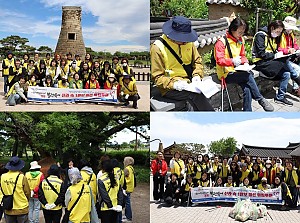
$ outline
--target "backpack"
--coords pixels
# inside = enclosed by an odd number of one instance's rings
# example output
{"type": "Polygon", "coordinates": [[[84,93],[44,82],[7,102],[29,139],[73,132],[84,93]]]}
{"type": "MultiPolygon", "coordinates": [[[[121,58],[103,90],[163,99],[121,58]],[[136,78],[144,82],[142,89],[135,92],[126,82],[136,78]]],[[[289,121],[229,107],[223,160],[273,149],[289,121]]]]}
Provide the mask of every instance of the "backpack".
{"type": "MultiPolygon", "coordinates": [[[[220,38],[224,38],[226,46],[226,47],[228,50],[228,51],[230,58],[233,58],[231,50],[230,45],[226,36],[227,35],[225,35],[220,38]]],[[[215,53],[215,46],[212,51],[211,55],[210,59],[211,57],[211,63],[212,67],[215,67],[216,65],[216,61],[214,53],[215,53]]]]}

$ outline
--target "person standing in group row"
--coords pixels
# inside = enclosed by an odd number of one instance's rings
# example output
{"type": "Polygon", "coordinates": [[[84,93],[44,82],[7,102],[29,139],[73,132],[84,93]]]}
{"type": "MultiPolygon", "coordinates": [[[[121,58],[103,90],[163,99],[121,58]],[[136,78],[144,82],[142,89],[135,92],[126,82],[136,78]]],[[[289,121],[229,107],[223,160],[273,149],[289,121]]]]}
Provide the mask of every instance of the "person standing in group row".
{"type": "Polygon", "coordinates": [[[133,193],[135,185],[136,185],[135,178],[135,174],[133,166],[134,164],[134,159],[131,157],[125,157],[124,160],[124,173],[126,184],[125,203],[125,216],[126,218],[122,221],[125,222],[130,222],[132,221],[132,217],[131,200],[131,194],[133,193]]]}
{"type": "Polygon", "coordinates": [[[203,77],[203,69],[202,60],[193,42],[195,42],[198,38],[196,31],[191,28],[191,21],[182,16],[176,16],[164,23],[162,29],[164,34],[152,44],[150,51],[151,57],[151,71],[152,79],[163,97],[178,101],[187,101],[188,110],[201,111],[214,111],[208,100],[203,93],[195,93],[187,90],[189,87],[191,82],[199,82],[203,77]],[[183,65],[175,58],[178,57],[182,60],[183,65]],[[173,54],[170,50],[171,48],[174,53],[173,54]]]}
{"type": "Polygon", "coordinates": [[[13,194],[13,207],[9,210],[5,210],[5,219],[6,223],[28,223],[29,200],[31,196],[31,191],[27,179],[21,171],[25,165],[24,161],[19,159],[19,157],[13,156],[6,165],[5,168],[9,170],[8,172],[3,174],[0,181],[1,185],[0,184],[2,194],[9,195],[13,194]]]}
{"type": "Polygon", "coordinates": [[[153,177],[153,192],[154,200],[162,202],[163,198],[164,190],[165,178],[168,169],[166,161],[165,162],[163,154],[160,150],[159,152],[158,150],[156,159],[152,160],[151,164],[151,168],[153,177]]]}
{"type": "Polygon", "coordinates": [[[40,171],[41,167],[38,163],[37,161],[34,161],[30,163],[30,168],[29,172],[26,173],[25,176],[27,178],[31,192],[31,197],[29,201],[29,222],[32,223],[38,223],[39,221],[40,202],[38,198],[39,184],[44,180],[44,176],[42,172],[40,171]]]}

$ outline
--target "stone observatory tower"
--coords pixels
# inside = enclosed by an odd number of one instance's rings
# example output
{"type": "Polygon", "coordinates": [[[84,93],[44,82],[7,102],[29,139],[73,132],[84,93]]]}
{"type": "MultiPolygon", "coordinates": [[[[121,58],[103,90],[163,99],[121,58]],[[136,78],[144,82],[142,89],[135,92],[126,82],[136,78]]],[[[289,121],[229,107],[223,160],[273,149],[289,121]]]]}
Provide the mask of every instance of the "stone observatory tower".
{"type": "Polygon", "coordinates": [[[82,58],[85,56],[86,52],[85,45],[83,39],[81,21],[81,7],[73,6],[63,6],[62,9],[62,22],[61,29],[60,33],[55,52],[55,54],[59,54],[62,56],[66,55],[69,51],[70,52],[72,53],[74,58],[74,54],[79,54],[82,58]]]}

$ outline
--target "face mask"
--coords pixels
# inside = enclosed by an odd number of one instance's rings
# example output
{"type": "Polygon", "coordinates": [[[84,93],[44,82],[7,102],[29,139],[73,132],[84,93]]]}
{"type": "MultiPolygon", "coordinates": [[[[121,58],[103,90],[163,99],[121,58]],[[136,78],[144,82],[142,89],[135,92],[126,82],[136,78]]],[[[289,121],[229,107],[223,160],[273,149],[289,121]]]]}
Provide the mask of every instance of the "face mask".
{"type": "Polygon", "coordinates": [[[292,30],[288,29],[287,28],[286,33],[291,34],[292,32],[292,30]]]}
{"type": "Polygon", "coordinates": [[[124,63],[122,64],[124,68],[125,67],[127,66],[127,63],[124,63]]]}
{"type": "Polygon", "coordinates": [[[76,64],[72,64],[73,69],[75,69],[76,68],[76,64]]]}
{"type": "Polygon", "coordinates": [[[269,168],[272,166],[269,164],[267,164],[266,167],[269,168]]]}
{"type": "Polygon", "coordinates": [[[276,166],[279,167],[282,165],[280,163],[276,163],[276,166]]]}
{"type": "Polygon", "coordinates": [[[110,83],[111,82],[114,82],[114,78],[109,78],[110,83]]]}
{"type": "Polygon", "coordinates": [[[273,38],[279,37],[278,36],[278,34],[273,32],[271,34],[272,39],[273,38]]]}

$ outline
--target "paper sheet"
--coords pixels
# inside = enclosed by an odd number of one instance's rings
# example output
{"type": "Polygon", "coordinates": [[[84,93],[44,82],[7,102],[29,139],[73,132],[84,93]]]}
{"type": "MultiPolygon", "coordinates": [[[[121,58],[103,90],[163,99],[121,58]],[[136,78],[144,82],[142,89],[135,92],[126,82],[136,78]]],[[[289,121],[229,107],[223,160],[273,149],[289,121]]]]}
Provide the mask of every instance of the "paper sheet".
{"type": "Polygon", "coordinates": [[[242,65],[237,66],[239,67],[235,67],[235,71],[248,71],[252,70],[255,66],[255,65],[244,64],[242,65]]]}
{"type": "Polygon", "coordinates": [[[220,91],[217,84],[213,81],[211,77],[207,77],[200,81],[189,84],[188,88],[184,90],[197,93],[201,93],[201,92],[208,98],[209,98],[215,94],[219,91],[220,91]]]}

